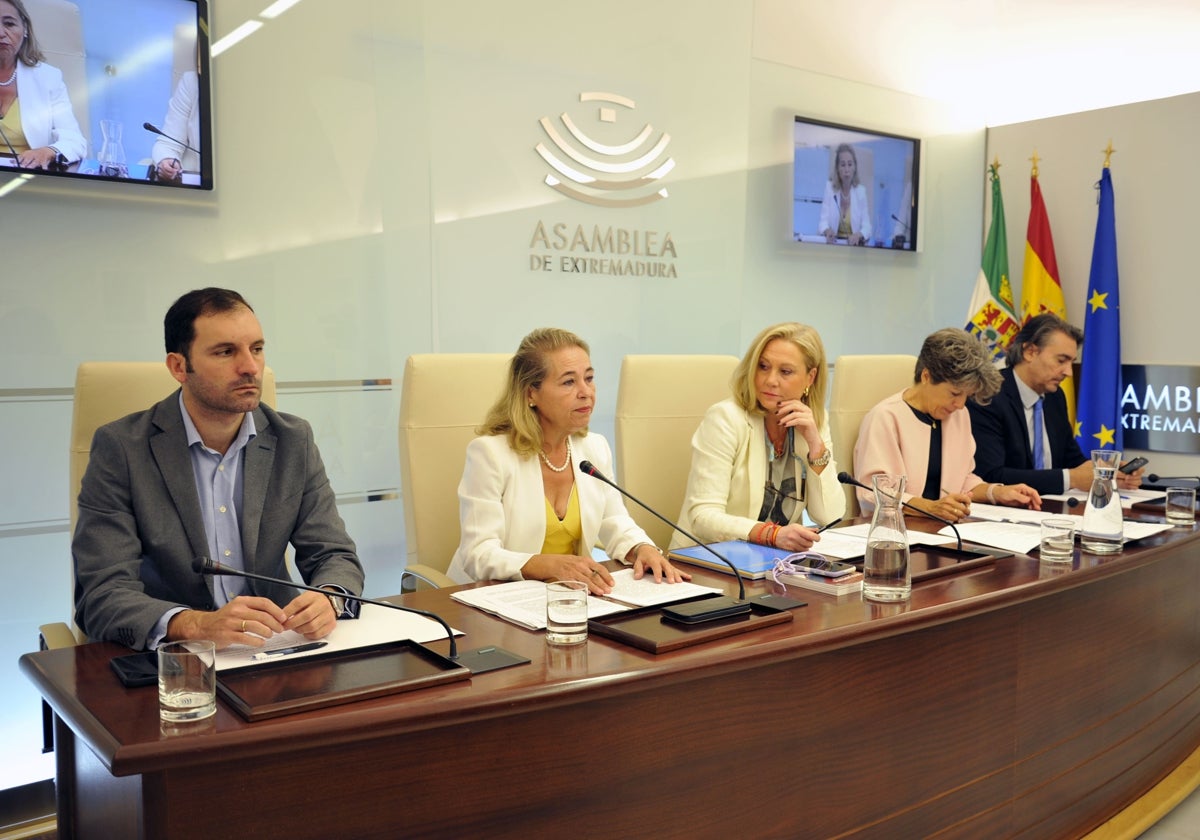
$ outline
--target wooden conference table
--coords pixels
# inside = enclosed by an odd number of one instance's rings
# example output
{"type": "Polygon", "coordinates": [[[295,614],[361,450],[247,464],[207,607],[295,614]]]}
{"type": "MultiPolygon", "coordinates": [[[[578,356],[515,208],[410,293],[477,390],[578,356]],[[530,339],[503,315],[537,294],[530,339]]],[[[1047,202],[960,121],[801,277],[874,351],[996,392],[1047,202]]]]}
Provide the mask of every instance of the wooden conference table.
{"type": "MultiPolygon", "coordinates": [[[[807,605],[788,623],[656,657],[594,636],[582,647],[548,650],[542,637],[455,603],[445,590],[408,594],[400,602],[436,611],[465,632],[464,649],[492,643],[527,656],[533,663],[417,691],[248,724],[222,702],[210,722],[178,736],[160,731],[155,688],[123,689],[107,664],[126,649],[105,642],[25,655],[20,664],[55,710],[60,838],[532,837],[1073,837],[1093,828],[1145,792],[1200,745],[1200,534],[1178,528],[1105,559],[1083,553],[1061,568],[1024,555],[916,585],[909,605],[887,606],[793,590],[807,605]]],[[[732,586],[730,578],[695,571],[695,580],[732,586]]]]}

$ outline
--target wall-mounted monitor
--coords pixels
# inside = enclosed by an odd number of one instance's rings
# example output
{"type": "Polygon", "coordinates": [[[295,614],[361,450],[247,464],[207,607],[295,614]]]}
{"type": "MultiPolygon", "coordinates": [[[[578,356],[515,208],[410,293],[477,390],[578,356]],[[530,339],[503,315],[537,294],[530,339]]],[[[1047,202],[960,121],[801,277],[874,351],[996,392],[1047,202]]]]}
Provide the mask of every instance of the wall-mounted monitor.
{"type": "Polygon", "coordinates": [[[0,24],[10,36],[0,40],[0,173],[212,190],[213,170],[207,0],[0,0],[0,24]],[[20,39],[19,47],[5,45],[20,39]]]}
{"type": "Polygon", "coordinates": [[[821,121],[798,116],[794,120],[793,141],[792,239],[797,242],[843,246],[857,246],[912,251],[917,250],[920,150],[921,140],[864,128],[821,121]]]}

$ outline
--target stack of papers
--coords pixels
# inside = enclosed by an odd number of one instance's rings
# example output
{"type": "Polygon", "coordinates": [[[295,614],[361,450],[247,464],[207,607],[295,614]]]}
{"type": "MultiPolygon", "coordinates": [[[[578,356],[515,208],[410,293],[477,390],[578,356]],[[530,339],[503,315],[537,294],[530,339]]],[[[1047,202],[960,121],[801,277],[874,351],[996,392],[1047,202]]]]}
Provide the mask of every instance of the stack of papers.
{"type": "MultiPolygon", "coordinates": [[[[1129,509],[1135,504],[1154,501],[1165,498],[1165,490],[1119,489],[1119,495],[1124,509],[1129,509]]],[[[1043,499],[1063,501],[1073,498],[1082,503],[1086,502],[1089,494],[1083,491],[1073,489],[1064,494],[1042,495],[1043,499]]]]}
{"type": "MultiPolygon", "coordinates": [[[[821,533],[821,538],[810,550],[827,557],[846,560],[864,557],[870,526],[868,522],[852,526],[827,530],[821,533]]],[[[954,542],[953,537],[949,540],[941,536],[920,531],[910,530],[907,534],[910,547],[916,545],[943,545],[954,542]]]]}
{"type": "MultiPolygon", "coordinates": [[[[545,582],[534,580],[522,580],[454,592],[450,597],[459,602],[477,608],[530,630],[541,630],[546,628],[546,609],[545,582]]],[[[588,618],[592,619],[638,607],[665,604],[720,591],[716,588],[683,582],[673,584],[655,583],[652,576],[648,574],[640,580],[633,579],[633,569],[623,569],[612,574],[615,584],[612,593],[603,597],[588,595],[588,618]]]]}
{"type": "MultiPolygon", "coordinates": [[[[1027,554],[1039,546],[1041,530],[1037,527],[1043,519],[1072,515],[977,503],[971,503],[971,518],[989,520],[982,522],[961,522],[956,525],[963,540],[1020,553],[1027,554]]],[[[1123,528],[1125,542],[1129,542],[1170,530],[1172,526],[1161,523],[1153,523],[1125,520],[1123,528]]],[[[952,535],[952,531],[948,526],[938,532],[945,535],[952,535]]],[[[1082,515],[1074,514],[1077,518],[1082,525],[1082,515]]],[[[1121,491],[1144,493],[1148,491],[1121,491]]]]}
{"type": "MultiPolygon", "coordinates": [[[[291,630],[270,638],[263,647],[236,645],[216,652],[215,670],[231,669],[282,661],[290,661],[298,658],[408,639],[418,643],[434,641],[446,638],[446,632],[442,625],[431,619],[412,613],[371,604],[363,604],[359,619],[339,619],[334,630],[323,640],[327,644],[312,650],[295,653],[271,656],[264,660],[255,660],[254,656],[263,652],[309,644],[310,640],[291,630]]],[[[463,635],[461,631],[454,629],[455,635],[463,635]]]]}

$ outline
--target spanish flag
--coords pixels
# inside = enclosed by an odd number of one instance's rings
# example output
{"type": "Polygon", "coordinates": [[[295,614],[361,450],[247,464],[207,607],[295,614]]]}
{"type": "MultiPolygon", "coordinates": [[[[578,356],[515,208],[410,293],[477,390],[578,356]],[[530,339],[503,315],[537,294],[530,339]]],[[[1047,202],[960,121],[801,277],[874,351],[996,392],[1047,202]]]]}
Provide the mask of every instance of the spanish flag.
{"type": "Polygon", "coordinates": [[[981,267],[970,304],[964,329],[983,340],[991,351],[993,360],[998,362],[1003,358],[1009,342],[1020,328],[1015,315],[1008,268],[1006,227],[997,161],[987,168],[992,187],[992,207],[991,222],[985,242],[981,267]]]}
{"type": "MultiPolygon", "coordinates": [[[[1037,177],[1036,162],[1031,178],[1031,206],[1027,232],[1027,239],[1023,266],[1021,311],[1023,324],[1036,315],[1046,312],[1051,312],[1066,320],[1066,310],[1048,217],[1037,177]]],[[[1073,425],[1075,418],[1075,398],[1073,378],[1067,378],[1060,385],[1065,397],[1070,419],[1073,425]]]]}

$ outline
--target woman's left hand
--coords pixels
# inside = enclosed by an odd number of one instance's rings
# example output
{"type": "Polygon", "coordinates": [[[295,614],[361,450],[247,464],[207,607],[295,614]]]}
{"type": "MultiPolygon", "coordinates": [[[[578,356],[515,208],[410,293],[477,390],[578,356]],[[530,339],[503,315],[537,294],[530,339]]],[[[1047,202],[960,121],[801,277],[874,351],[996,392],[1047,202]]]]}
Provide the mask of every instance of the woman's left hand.
{"type": "Polygon", "coordinates": [[[1012,485],[1000,485],[996,487],[993,494],[996,501],[1003,505],[1018,507],[1024,507],[1034,510],[1041,510],[1041,499],[1039,493],[1033,488],[1025,484],[1016,484],[1012,485]]]}
{"type": "Polygon", "coordinates": [[[691,579],[691,575],[677,569],[669,563],[665,555],[656,548],[646,543],[638,546],[632,556],[627,556],[626,560],[633,560],[634,579],[641,579],[647,571],[652,572],[655,582],[661,582],[674,583],[691,579]]]}

